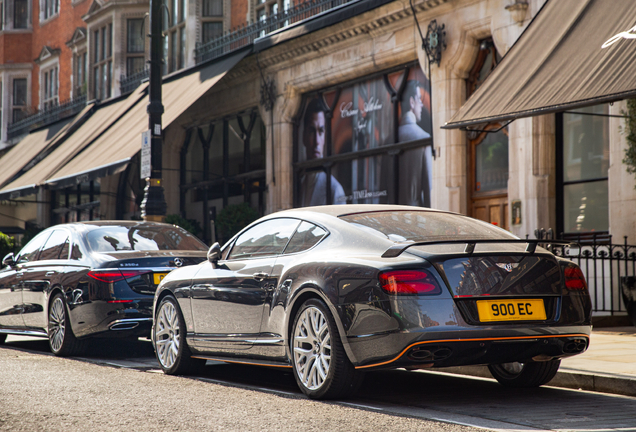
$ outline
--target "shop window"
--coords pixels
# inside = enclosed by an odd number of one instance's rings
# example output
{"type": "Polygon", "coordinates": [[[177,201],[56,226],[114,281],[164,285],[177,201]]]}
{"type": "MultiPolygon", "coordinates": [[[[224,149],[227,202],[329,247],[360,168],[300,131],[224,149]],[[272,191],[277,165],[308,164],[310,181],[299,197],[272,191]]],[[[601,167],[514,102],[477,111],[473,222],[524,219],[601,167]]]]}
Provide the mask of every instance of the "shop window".
{"type": "Polygon", "coordinates": [[[41,72],[41,89],[42,93],[41,100],[41,105],[44,110],[46,110],[58,105],[59,99],[58,64],[41,72]]]}
{"type": "Polygon", "coordinates": [[[12,119],[13,123],[21,120],[26,115],[27,101],[27,78],[17,78],[13,80],[13,88],[12,115],[12,119]]]}
{"type": "Polygon", "coordinates": [[[558,227],[561,232],[572,234],[593,232],[606,233],[609,229],[608,179],[609,159],[609,106],[605,104],[557,114],[557,134],[559,138],[557,150],[557,159],[558,199],[562,204],[562,212],[558,216],[558,227]]]}
{"type": "Polygon", "coordinates": [[[101,220],[100,205],[100,179],[81,183],[76,186],[54,191],[52,199],[52,219],[54,224],[82,221],[101,220]]]}
{"type": "Polygon", "coordinates": [[[126,57],[126,70],[127,76],[143,71],[146,67],[145,60],[145,40],[143,32],[144,20],[140,18],[141,19],[128,19],[127,22],[126,57]]]}
{"type": "Polygon", "coordinates": [[[186,44],[185,21],[187,3],[186,0],[168,0],[167,8],[169,12],[164,18],[164,26],[163,30],[164,36],[164,58],[168,60],[165,62],[164,73],[170,73],[185,67],[186,59],[186,44]]]}
{"type": "Polygon", "coordinates": [[[93,73],[93,95],[95,99],[102,100],[110,98],[112,94],[112,76],[113,72],[112,51],[112,24],[109,23],[93,31],[93,63],[92,67],[93,73]]]}
{"type": "Polygon", "coordinates": [[[215,238],[210,221],[214,220],[214,214],[229,204],[247,203],[262,214],[264,210],[265,170],[265,127],[256,110],[250,110],[249,112],[227,117],[189,130],[189,140],[182,149],[181,158],[181,187],[182,193],[180,205],[182,214],[189,218],[198,220],[204,231],[204,240],[209,241],[215,238]]]}
{"type": "Polygon", "coordinates": [[[430,207],[433,157],[431,136],[430,93],[428,80],[418,65],[411,65],[354,82],[307,95],[297,124],[295,178],[295,206],[358,203],[397,203],[430,207]]]}

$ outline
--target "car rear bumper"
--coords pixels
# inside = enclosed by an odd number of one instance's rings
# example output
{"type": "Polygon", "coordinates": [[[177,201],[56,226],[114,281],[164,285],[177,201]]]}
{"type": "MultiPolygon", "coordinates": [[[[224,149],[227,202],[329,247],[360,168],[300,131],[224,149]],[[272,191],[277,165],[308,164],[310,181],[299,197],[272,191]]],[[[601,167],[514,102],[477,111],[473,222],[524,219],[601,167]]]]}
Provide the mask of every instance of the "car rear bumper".
{"type": "Polygon", "coordinates": [[[561,328],[553,327],[503,331],[463,331],[447,332],[395,333],[364,338],[349,338],[348,342],[351,352],[355,358],[354,365],[357,369],[398,368],[425,368],[505,363],[510,362],[544,361],[571,356],[584,352],[589,345],[589,336],[591,332],[591,326],[570,326],[561,328]]]}
{"type": "Polygon", "coordinates": [[[110,303],[106,301],[96,301],[73,307],[70,312],[73,331],[77,337],[91,337],[95,336],[102,337],[124,338],[133,337],[150,337],[152,324],[152,298],[146,297],[142,299],[136,299],[129,303],[110,303]]]}

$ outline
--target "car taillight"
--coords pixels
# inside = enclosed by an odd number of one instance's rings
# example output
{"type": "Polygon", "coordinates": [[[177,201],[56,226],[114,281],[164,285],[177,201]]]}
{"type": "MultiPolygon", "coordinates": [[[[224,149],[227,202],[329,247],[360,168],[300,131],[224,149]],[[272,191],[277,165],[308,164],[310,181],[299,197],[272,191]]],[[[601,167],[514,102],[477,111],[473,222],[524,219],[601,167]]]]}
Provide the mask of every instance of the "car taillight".
{"type": "Polygon", "coordinates": [[[92,278],[99,281],[107,283],[112,283],[131,278],[143,275],[152,272],[149,270],[128,270],[110,269],[108,270],[99,270],[89,271],[87,275],[92,278]]]}
{"type": "Polygon", "coordinates": [[[397,270],[393,271],[380,272],[379,279],[383,290],[390,294],[433,295],[441,293],[441,289],[434,278],[428,272],[420,270],[397,270]]]}
{"type": "Polygon", "coordinates": [[[583,290],[587,289],[587,286],[584,275],[579,267],[574,265],[569,265],[564,268],[564,275],[566,288],[569,290],[583,290]]]}

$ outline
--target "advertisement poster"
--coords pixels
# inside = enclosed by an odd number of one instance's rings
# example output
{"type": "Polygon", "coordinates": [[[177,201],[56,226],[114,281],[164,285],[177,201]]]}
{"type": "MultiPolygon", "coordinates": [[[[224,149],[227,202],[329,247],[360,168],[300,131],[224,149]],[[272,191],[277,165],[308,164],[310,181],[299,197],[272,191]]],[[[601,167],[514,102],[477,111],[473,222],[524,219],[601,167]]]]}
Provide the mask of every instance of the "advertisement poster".
{"type": "Polygon", "coordinates": [[[328,188],[332,204],[363,203],[397,203],[422,206],[430,206],[432,151],[429,140],[420,147],[401,152],[398,156],[398,168],[393,161],[394,157],[387,152],[368,156],[358,152],[398,143],[422,140],[430,137],[431,126],[430,105],[430,91],[428,81],[418,65],[392,73],[347,85],[308,97],[299,120],[298,163],[338,155],[351,155],[347,160],[332,163],[329,175],[324,168],[305,169],[299,177],[298,192],[299,207],[327,204],[328,188]],[[397,188],[399,196],[394,196],[397,188]],[[393,186],[397,180],[398,188],[393,186]]]}

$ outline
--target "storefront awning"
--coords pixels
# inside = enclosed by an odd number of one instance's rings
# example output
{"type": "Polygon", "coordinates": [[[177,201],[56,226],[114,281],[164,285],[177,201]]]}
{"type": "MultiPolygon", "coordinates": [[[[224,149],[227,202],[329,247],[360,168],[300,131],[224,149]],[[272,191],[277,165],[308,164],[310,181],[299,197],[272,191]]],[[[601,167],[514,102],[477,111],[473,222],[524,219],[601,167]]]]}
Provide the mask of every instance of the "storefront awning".
{"type": "Polygon", "coordinates": [[[17,197],[32,194],[54,173],[61,168],[103,133],[137,103],[143,95],[146,85],[141,86],[127,98],[114,101],[97,107],[93,110],[88,119],[56,148],[30,169],[0,190],[0,199],[7,197],[17,197]]]}
{"type": "MultiPolygon", "coordinates": [[[[148,116],[147,112],[148,96],[145,96],[109,129],[86,149],[51,176],[45,183],[52,188],[61,188],[113,174],[124,168],[130,160],[141,148],[141,134],[148,129],[148,116]]],[[[246,50],[220,60],[197,70],[164,82],[162,86],[162,101],[164,108],[162,120],[164,130],[187,109],[208,91],[231,69],[250,52],[246,50]]]]}
{"type": "Polygon", "coordinates": [[[42,129],[32,132],[26,136],[17,144],[8,151],[0,160],[0,186],[6,185],[16,179],[20,174],[28,169],[37,162],[38,156],[43,154],[49,148],[51,148],[71,131],[75,125],[82,121],[89,112],[93,105],[85,107],[77,116],[65,119],[42,129]]]}
{"type": "Polygon", "coordinates": [[[636,96],[636,74],[633,69],[636,64],[636,1],[578,0],[549,0],[486,81],[468,100],[443,128],[459,128],[496,121],[503,121],[555,112],[619,100],[636,96]]]}

